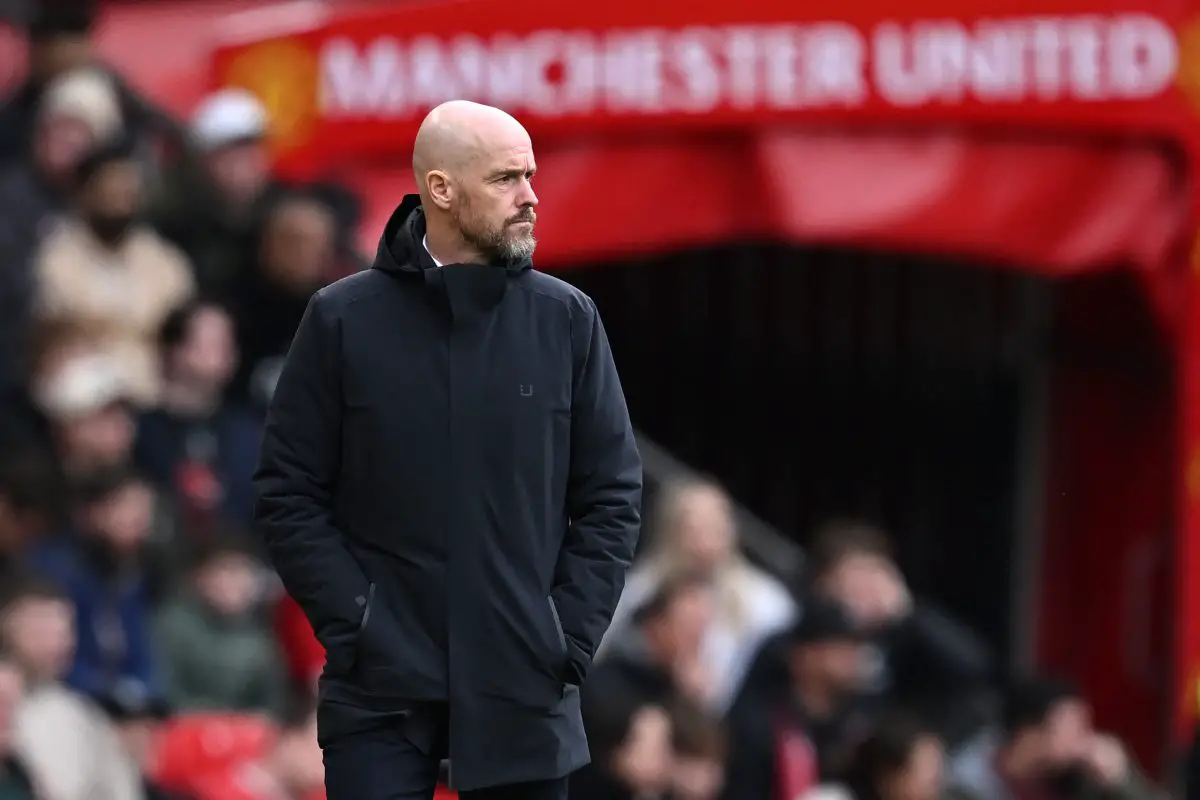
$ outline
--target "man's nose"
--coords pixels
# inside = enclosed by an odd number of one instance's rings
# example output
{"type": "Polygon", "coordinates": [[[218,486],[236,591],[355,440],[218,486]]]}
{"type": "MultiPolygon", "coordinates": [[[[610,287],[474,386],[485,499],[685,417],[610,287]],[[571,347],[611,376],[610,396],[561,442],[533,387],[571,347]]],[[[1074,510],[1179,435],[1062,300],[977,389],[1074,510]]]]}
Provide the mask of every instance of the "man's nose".
{"type": "Polygon", "coordinates": [[[522,190],[518,202],[521,207],[525,207],[536,208],[539,202],[538,198],[532,187],[531,183],[526,179],[522,184],[522,190]]]}

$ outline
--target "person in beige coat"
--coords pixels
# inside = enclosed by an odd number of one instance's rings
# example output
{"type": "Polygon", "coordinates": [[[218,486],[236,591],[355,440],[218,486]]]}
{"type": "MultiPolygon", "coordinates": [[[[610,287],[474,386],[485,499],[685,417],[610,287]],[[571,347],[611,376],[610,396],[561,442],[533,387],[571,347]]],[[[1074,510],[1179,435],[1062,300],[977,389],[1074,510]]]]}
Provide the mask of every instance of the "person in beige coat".
{"type": "Polygon", "coordinates": [[[157,398],[159,366],[156,351],[156,334],[164,318],[195,292],[191,267],[181,252],[138,219],[143,187],[141,171],[129,142],[118,140],[104,144],[85,158],[77,171],[78,194],[75,209],[44,241],[34,257],[38,315],[43,319],[67,319],[88,329],[93,342],[119,361],[128,395],[140,405],[152,406],[157,398]]]}
{"type": "Polygon", "coordinates": [[[39,800],[146,800],[137,766],[123,753],[116,731],[102,710],[88,699],[65,686],[60,680],[69,665],[74,645],[74,615],[70,601],[53,586],[31,576],[24,576],[7,590],[0,639],[24,677],[27,692],[15,711],[13,748],[38,789],[39,800]]]}

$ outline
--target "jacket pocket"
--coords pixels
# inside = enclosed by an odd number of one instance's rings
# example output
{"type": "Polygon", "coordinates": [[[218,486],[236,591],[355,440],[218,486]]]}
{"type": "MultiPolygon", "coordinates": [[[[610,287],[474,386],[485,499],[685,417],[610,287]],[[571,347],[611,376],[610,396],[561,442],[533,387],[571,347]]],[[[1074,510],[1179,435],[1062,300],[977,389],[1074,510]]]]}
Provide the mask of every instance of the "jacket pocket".
{"type": "Polygon", "coordinates": [[[376,584],[372,581],[369,585],[364,606],[362,617],[359,624],[358,635],[360,639],[368,625],[374,603],[376,592],[376,584]]]}

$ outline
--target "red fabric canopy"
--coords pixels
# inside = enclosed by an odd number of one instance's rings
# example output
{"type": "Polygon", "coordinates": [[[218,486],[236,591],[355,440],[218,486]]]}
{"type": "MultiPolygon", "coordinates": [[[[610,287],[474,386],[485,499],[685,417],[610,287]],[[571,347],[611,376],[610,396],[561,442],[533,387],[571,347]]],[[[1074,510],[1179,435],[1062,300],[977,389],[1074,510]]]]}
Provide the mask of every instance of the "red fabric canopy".
{"type": "MultiPolygon", "coordinates": [[[[801,243],[842,244],[954,255],[1063,275],[1120,266],[1146,271],[1162,269],[1184,230],[1189,205],[1184,185],[1164,153],[1146,145],[993,141],[959,135],[868,135],[843,132],[816,133],[768,129],[740,134],[599,141],[580,140],[538,151],[539,265],[553,269],[747,238],[764,238],[801,243]]],[[[410,170],[367,165],[350,171],[351,182],[368,201],[363,246],[371,252],[388,214],[403,194],[416,190],[410,170]]]]}

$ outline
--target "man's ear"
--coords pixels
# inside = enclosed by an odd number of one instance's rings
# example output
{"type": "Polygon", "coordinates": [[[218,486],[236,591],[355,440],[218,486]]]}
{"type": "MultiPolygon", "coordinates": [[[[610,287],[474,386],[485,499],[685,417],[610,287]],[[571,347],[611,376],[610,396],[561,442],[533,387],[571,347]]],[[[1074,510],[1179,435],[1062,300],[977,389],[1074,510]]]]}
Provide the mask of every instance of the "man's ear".
{"type": "Polygon", "coordinates": [[[440,170],[432,170],[425,175],[426,190],[431,201],[439,208],[443,210],[449,210],[454,194],[454,188],[448,174],[440,170]]]}

